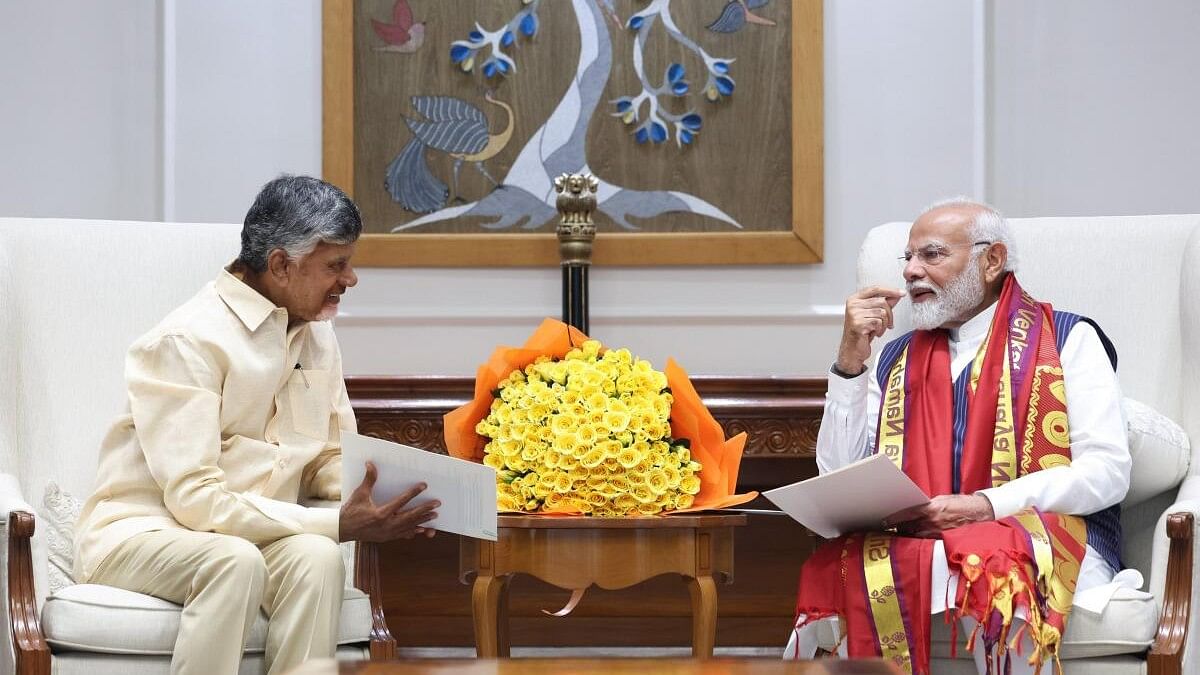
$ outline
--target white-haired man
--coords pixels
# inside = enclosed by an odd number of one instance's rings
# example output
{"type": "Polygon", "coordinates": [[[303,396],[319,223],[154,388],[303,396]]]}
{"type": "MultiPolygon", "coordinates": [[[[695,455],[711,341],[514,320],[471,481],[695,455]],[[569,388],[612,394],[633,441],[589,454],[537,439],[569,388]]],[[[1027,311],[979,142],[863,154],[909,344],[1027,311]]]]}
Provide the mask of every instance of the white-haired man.
{"type": "Polygon", "coordinates": [[[355,204],[337,187],[307,176],[282,176],[264,186],[246,215],[239,257],[198,293],[134,343],[127,354],[125,368],[129,405],[102,441],[95,494],[86,502],[76,529],[76,578],[156,596],[183,605],[172,662],[172,673],[237,673],[246,639],[261,608],[269,618],[265,652],[269,673],[285,672],[307,659],[334,655],[345,573],[337,541],[384,541],[432,532],[420,526],[435,516],[436,502],[405,508],[418,489],[380,506],[369,499],[377,471],[368,465],[366,480],[335,510],[300,506],[300,498],[341,499],[341,432],[356,429],[342,374],[340,354],[330,324],[341,295],[358,281],[350,261],[362,224],[355,204]]]}
{"type": "Polygon", "coordinates": [[[1018,673],[1055,658],[1075,590],[1108,582],[1119,567],[1120,531],[1118,505],[1128,490],[1131,461],[1125,435],[1113,347],[1094,322],[1034,300],[1017,284],[1015,250],[1008,223],[989,206],[958,197],[931,205],[913,224],[902,260],[907,292],[878,286],[861,290],[847,300],[842,341],[829,380],[829,391],[817,445],[818,468],[825,473],[874,453],[884,453],[933,498],[929,504],[887,517],[877,532],[855,534],[826,543],[804,564],[789,656],[803,656],[814,651],[816,621],[840,616],[846,635],[842,651],[852,656],[881,655],[916,673],[928,673],[931,615],[947,611],[961,621],[981,672],[1007,658],[1018,673]],[[869,370],[872,342],[892,326],[892,310],[905,296],[911,301],[915,330],[886,344],[869,370]],[[1023,640],[1016,653],[1005,647],[1023,640]]]}

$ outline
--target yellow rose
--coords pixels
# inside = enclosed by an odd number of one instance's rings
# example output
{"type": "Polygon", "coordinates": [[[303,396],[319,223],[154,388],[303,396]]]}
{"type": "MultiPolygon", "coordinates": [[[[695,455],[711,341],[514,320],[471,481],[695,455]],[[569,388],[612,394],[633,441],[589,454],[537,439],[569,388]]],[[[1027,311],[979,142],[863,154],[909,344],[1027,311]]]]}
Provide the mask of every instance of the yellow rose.
{"type": "Polygon", "coordinates": [[[627,477],[616,475],[610,477],[607,482],[608,487],[617,492],[627,492],[631,491],[631,485],[627,477]]]}
{"type": "Polygon", "coordinates": [[[532,499],[526,502],[524,510],[528,512],[534,512],[538,511],[541,505],[540,500],[532,499]]]}
{"type": "Polygon", "coordinates": [[[569,492],[572,487],[572,479],[567,473],[559,471],[555,475],[553,487],[555,492],[564,493],[569,492]]]}
{"type": "Polygon", "coordinates": [[[655,497],[647,486],[639,486],[633,487],[627,492],[631,495],[639,502],[643,504],[651,503],[655,501],[655,497]]]}
{"type": "Polygon", "coordinates": [[[497,454],[489,453],[484,455],[483,464],[498,470],[504,468],[504,458],[497,454]]]}
{"type": "Polygon", "coordinates": [[[665,494],[669,487],[669,480],[666,471],[658,469],[648,473],[646,477],[646,484],[656,496],[665,494]]]}
{"type": "Polygon", "coordinates": [[[643,515],[651,515],[659,513],[662,509],[660,505],[651,501],[652,502],[640,503],[637,508],[638,512],[643,515]]]}
{"type": "Polygon", "coordinates": [[[555,435],[553,442],[553,448],[563,454],[571,454],[580,443],[578,435],[574,432],[559,434],[555,435]]]}
{"type": "Polygon", "coordinates": [[[681,481],[680,486],[681,491],[690,495],[694,495],[699,492],[701,485],[700,478],[694,475],[684,477],[681,481]]]}
{"type": "Polygon", "coordinates": [[[641,460],[640,454],[631,448],[624,448],[618,455],[616,460],[621,467],[627,469],[631,469],[637,465],[641,460]]]}
{"type": "Polygon", "coordinates": [[[527,462],[533,462],[539,459],[540,454],[535,445],[529,444],[531,445],[523,445],[519,454],[521,459],[527,462]]]}
{"type": "Polygon", "coordinates": [[[627,429],[630,421],[630,415],[626,412],[618,412],[610,410],[603,415],[603,423],[612,433],[622,432],[627,429]]]}
{"type": "Polygon", "coordinates": [[[593,492],[585,496],[586,502],[594,508],[606,506],[609,500],[603,495],[597,492],[593,492]]]}
{"type": "Polygon", "coordinates": [[[680,472],[677,468],[670,466],[664,468],[664,472],[667,478],[668,489],[678,489],[682,477],[680,472]]]}
{"type": "Polygon", "coordinates": [[[508,495],[499,495],[497,499],[497,510],[501,512],[505,512],[520,511],[520,506],[516,498],[516,497],[508,495]]]}
{"type": "Polygon", "coordinates": [[[597,439],[596,429],[590,424],[582,424],[576,431],[576,435],[578,439],[577,445],[582,445],[590,447],[594,444],[597,439]]]}
{"type": "Polygon", "coordinates": [[[585,405],[589,408],[589,412],[598,412],[602,413],[607,410],[607,403],[610,398],[601,391],[597,390],[585,395],[585,405]]]}
{"type": "Polygon", "coordinates": [[[694,498],[692,494],[683,493],[685,494],[680,494],[675,497],[675,505],[676,509],[683,509],[690,508],[694,502],[694,498]]]}
{"type": "Polygon", "coordinates": [[[562,456],[561,454],[553,450],[549,450],[541,454],[541,460],[544,466],[551,469],[558,467],[562,456]]]}
{"type": "Polygon", "coordinates": [[[605,452],[598,447],[594,447],[586,453],[581,460],[582,467],[583,466],[590,469],[600,466],[605,458],[605,452]]]}
{"type": "Polygon", "coordinates": [[[637,508],[638,502],[632,495],[626,493],[620,495],[615,498],[614,503],[615,508],[622,513],[626,513],[637,508]]]}
{"type": "Polygon", "coordinates": [[[577,419],[570,415],[560,413],[553,418],[550,424],[550,428],[555,435],[560,435],[572,432],[578,427],[577,419]]]}

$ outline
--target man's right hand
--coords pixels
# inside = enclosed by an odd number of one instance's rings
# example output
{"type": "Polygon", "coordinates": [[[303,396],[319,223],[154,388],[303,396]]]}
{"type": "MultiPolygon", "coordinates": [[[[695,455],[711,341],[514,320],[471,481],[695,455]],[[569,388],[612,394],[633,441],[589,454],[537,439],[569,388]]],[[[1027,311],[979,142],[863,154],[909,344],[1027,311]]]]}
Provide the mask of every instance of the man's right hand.
{"type": "Polygon", "coordinates": [[[419,506],[404,508],[406,504],[427,487],[424,483],[420,483],[392,500],[382,505],[377,505],[373,502],[371,494],[379,473],[373,463],[367,462],[363,481],[342,504],[339,515],[339,541],[385,542],[403,538],[407,539],[419,534],[431,535],[434,531],[420,526],[437,517],[434,511],[441,503],[435,500],[419,506]]]}
{"type": "Polygon", "coordinates": [[[858,375],[864,371],[866,362],[871,356],[871,342],[893,326],[893,309],[905,294],[902,290],[873,286],[861,290],[848,298],[846,304],[843,337],[840,345],[836,364],[837,370],[847,375],[858,375]]]}

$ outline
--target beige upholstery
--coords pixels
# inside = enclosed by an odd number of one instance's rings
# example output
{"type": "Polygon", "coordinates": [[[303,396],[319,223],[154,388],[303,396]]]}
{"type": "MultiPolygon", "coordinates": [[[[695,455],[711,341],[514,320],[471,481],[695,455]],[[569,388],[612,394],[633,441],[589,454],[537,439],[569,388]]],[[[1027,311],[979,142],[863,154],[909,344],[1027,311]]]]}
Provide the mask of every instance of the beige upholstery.
{"type": "MultiPolygon", "coordinates": [[[[1127,400],[1125,410],[1135,440],[1131,492],[1123,506],[1123,562],[1143,572],[1154,599],[1143,601],[1120,593],[1101,617],[1075,612],[1068,625],[1063,652],[1066,673],[1139,673],[1145,670],[1144,652],[1152,640],[1163,593],[1168,543],[1164,523],[1165,513],[1200,510],[1200,465],[1195,458],[1200,437],[1200,318],[1195,299],[1200,296],[1200,215],[1014,219],[1012,223],[1017,244],[1020,282],[1034,297],[1096,320],[1115,344],[1119,357],[1118,371],[1123,394],[1175,421],[1191,441],[1190,453],[1171,440],[1179,435],[1127,400]]],[[[903,284],[897,258],[905,248],[910,223],[891,223],[874,228],[865,239],[858,261],[858,285],[895,285],[903,284]]],[[[935,673],[975,673],[974,666],[960,648],[958,661],[949,662],[949,631],[935,620],[933,653],[935,673]]],[[[1184,653],[1183,673],[1200,673],[1200,655],[1191,636],[1184,653]]],[[[900,303],[893,331],[883,337],[884,342],[911,329],[907,303],[900,303]]],[[[1192,608],[1200,607],[1200,583],[1193,586],[1192,608]]],[[[1199,635],[1194,610],[1188,636],[1199,635]]]]}
{"type": "MultiPolygon", "coordinates": [[[[124,405],[123,358],[128,345],[175,307],[193,295],[238,253],[240,226],[36,219],[0,219],[0,371],[5,379],[0,391],[0,526],[0,571],[7,568],[7,514],[14,510],[30,510],[37,518],[33,557],[36,590],[56,672],[121,673],[130,671],[168,673],[172,627],[179,611],[168,603],[137,594],[91,586],[68,586],[50,599],[49,567],[69,570],[71,518],[63,515],[91,493],[101,436],[124,405]],[[130,658],[88,657],[88,652],[126,653],[130,658]],[[61,488],[46,499],[48,484],[61,488]]],[[[353,646],[339,654],[363,657],[371,626],[369,603],[360,591],[347,589],[340,642],[353,646]]],[[[0,672],[12,672],[14,654],[9,633],[0,648],[0,672]]],[[[245,662],[242,672],[263,672],[260,657],[245,662]]],[[[1,609],[4,627],[9,625],[7,601],[1,609]]]]}

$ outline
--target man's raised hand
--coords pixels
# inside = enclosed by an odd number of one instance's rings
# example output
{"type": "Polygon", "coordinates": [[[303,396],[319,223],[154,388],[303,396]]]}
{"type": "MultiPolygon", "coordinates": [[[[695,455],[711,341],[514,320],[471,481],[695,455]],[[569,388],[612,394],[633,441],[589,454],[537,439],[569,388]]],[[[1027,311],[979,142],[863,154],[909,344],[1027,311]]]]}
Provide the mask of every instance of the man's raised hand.
{"type": "Polygon", "coordinates": [[[353,540],[371,542],[385,542],[421,534],[432,536],[435,531],[421,526],[436,517],[435,509],[441,504],[436,500],[417,506],[405,508],[408,503],[427,487],[423,482],[384,504],[376,505],[372,499],[371,494],[379,473],[373,463],[367,462],[363,481],[342,504],[339,516],[339,541],[353,540]]]}
{"type": "Polygon", "coordinates": [[[893,309],[905,294],[901,290],[877,286],[873,286],[861,290],[850,296],[846,303],[843,335],[838,354],[836,365],[838,371],[847,375],[856,375],[862,373],[871,353],[871,344],[874,339],[883,335],[885,331],[893,327],[893,309]]]}

